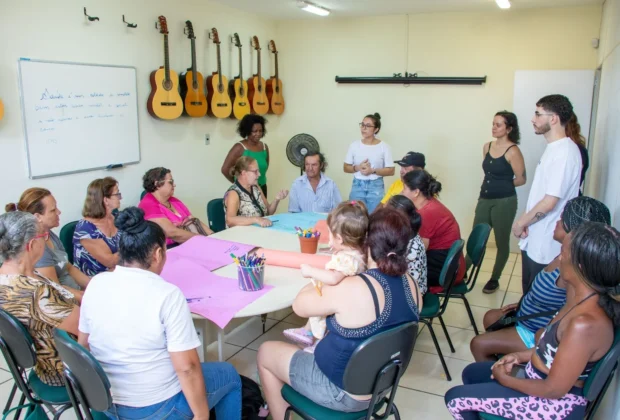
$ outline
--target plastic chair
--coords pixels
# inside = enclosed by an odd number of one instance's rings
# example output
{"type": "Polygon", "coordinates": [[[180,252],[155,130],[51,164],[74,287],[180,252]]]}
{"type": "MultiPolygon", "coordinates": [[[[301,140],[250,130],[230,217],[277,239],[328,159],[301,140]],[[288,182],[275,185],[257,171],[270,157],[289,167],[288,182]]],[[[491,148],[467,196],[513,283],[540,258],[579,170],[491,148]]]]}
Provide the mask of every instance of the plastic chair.
{"type": "Polygon", "coordinates": [[[79,221],[72,221],[63,226],[61,229],[59,237],[68,256],[69,263],[73,264],[74,258],[74,253],[73,238],[76,226],[79,221]]]}
{"type": "Polygon", "coordinates": [[[394,401],[395,396],[401,376],[406,370],[411,359],[417,335],[418,326],[417,322],[410,322],[388,330],[369,338],[357,347],[347,365],[345,371],[343,381],[345,391],[358,395],[372,394],[369,409],[360,412],[348,413],[337,412],[319,405],[300,394],[288,385],[284,385],[281,391],[282,396],[290,405],[285,414],[285,419],[289,419],[290,415],[294,412],[306,420],[328,420],[387,419],[390,415],[394,415],[395,419],[399,420],[400,416],[394,401]],[[385,406],[384,413],[379,416],[378,412],[385,406]]]}
{"type": "MultiPolygon", "coordinates": [[[[586,420],[592,419],[604,397],[617,369],[620,358],[620,328],[616,328],[614,335],[614,342],[611,348],[608,352],[595,366],[584,383],[583,394],[588,401],[584,418],[586,420]]],[[[479,418],[487,420],[500,420],[505,418],[485,413],[479,413],[479,418]]]]}
{"type": "Polygon", "coordinates": [[[465,295],[472,291],[474,287],[481,268],[490,234],[492,228],[487,224],[477,224],[474,228],[468,238],[467,245],[467,254],[472,261],[472,265],[467,276],[467,280],[460,284],[454,286],[449,297],[462,299],[475,333],[477,336],[479,333],[470,305],[465,295]]]}
{"type": "Polygon", "coordinates": [[[443,330],[451,350],[454,354],[455,350],[442,317],[447,307],[452,291],[458,270],[459,264],[459,258],[462,252],[464,244],[463,240],[459,239],[453,243],[450,248],[439,277],[439,284],[444,288],[445,292],[440,295],[439,294],[425,293],[423,300],[423,309],[420,314],[420,321],[427,325],[439,356],[448,381],[452,379],[435,334],[432,324],[434,319],[438,318],[443,330]]]}
{"type": "Polygon", "coordinates": [[[147,193],[147,191],[145,190],[143,190],[140,196],[140,200],[142,200],[147,193]]]}
{"type": "Polygon", "coordinates": [[[66,331],[56,329],[54,335],[56,347],[63,363],[66,389],[77,416],[79,420],[98,418],[105,418],[105,414],[90,411],[101,412],[108,410],[112,405],[112,398],[110,390],[110,383],[105,373],[98,362],[90,352],[70,337],[66,331]]]}
{"type": "Polygon", "coordinates": [[[71,407],[71,402],[65,388],[61,386],[51,386],[42,382],[32,369],[36,363],[36,356],[34,343],[32,337],[20,321],[6,311],[0,309],[0,348],[15,382],[3,412],[4,417],[15,411],[15,419],[19,418],[22,410],[27,409],[27,418],[47,418],[41,406],[46,405],[54,415],[54,420],[58,419],[64,411],[71,407]],[[15,396],[17,390],[21,391],[22,395],[16,407],[9,409],[15,396]],[[61,406],[57,411],[53,406],[61,406]],[[29,374],[25,372],[30,369],[29,374]]]}
{"type": "Polygon", "coordinates": [[[207,205],[207,215],[209,226],[215,233],[222,231],[226,228],[226,224],[223,203],[223,199],[218,198],[210,201],[207,205]]]}

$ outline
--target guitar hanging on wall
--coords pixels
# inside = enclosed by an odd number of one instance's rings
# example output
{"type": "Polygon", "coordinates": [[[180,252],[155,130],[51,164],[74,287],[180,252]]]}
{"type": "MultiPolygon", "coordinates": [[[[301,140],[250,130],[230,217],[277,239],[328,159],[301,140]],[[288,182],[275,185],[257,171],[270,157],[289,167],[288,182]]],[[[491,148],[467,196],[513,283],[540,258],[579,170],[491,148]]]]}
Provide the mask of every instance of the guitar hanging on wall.
{"type": "Polygon", "coordinates": [[[180,75],[180,90],[183,100],[185,113],[191,117],[205,117],[208,107],[204,91],[204,80],[202,74],[197,71],[196,60],[195,35],[191,21],[187,20],[185,30],[186,35],[191,42],[191,67],[185,72],[180,75]]]}
{"type": "Polygon", "coordinates": [[[252,41],[253,47],[257,53],[257,74],[248,80],[249,89],[248,92],[248,96],[252,112],[261,115],[265,115],[269,110],[269,104],[266,92],[266,84],[264,79],[261,74],[261,57],[259,39],[255,36],[253,36],[252,41]]]}
{"type": "Polygon", "coordinates": [[[275,43],[272,39],[269,43],[269,50],[274,54],[275,60],[275,76],[271,77],[267,82],[267,94],[269,101],[270,108],[269,112],[280,116],[284,111],[285,105],[282,90],[282,82],[279,78],[278,61],[278,52],[275,43]]]}
{"type": "Polygon", "coordinates": [[[4,113],[4,106],[2,101],[0,98],[0,120],[2,120],[4,113]]]}
{"type": "Polygon", "coordinates": [[[226,77],[222,75],[221,68],[220,42],[218,33],[216,28],[212,28],[211,35],[213,42],[216,46],[217,54],[217,71],[207,78],[207,89],[208,93],[207,98],[210,106],[209,109],[209,114],[218,118],[227,118],[231,115],[232,107],[231,100],[228,91],[228,81],[226,77]]]}
{"type": "Polygon", "coordinates": [[[246,115],[251,112],[250,106],[250,102],[248,98],[248,83],[243,79],[242,56],[242,47],[238,33],[234,33],[233,38],[233,44],[238,48],[239,60],[239,76],[234,78],[234,80],[230,81],[229,89],[231,98],[233,103],[233,111],[231,117],[240,120],[246,115]]]}
{"type": "Polygon", "coordinates": [[[167,120],[179,118],[183,111],[183,102],[178,90],[178,76],[175,71],[170,70],[169,61],[168,32],[166,18],[163,16],[159,16],[159,27],[160,33],[164,35],[164,55],[165,57],[164,66],[152,72],[150,76],[151,90],[147,103],[148,112],[154,117],[167,120]]]}

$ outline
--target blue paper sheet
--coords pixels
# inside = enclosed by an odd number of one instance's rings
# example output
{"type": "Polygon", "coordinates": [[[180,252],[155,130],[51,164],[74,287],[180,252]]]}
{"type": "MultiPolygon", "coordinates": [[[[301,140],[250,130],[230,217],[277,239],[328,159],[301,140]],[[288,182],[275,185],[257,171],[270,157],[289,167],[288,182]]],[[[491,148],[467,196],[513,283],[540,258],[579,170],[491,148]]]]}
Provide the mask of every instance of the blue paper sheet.
{"type": "Polygon", "coordinates": [[[273,221],[273,225],[266,229],[270,229],[288,232],[295,234],[295,226],[305,229],[314,227],[318,221],[327,219],[327,213],[301,212],[303,213],[282,213],[266,217],[273,221]]]}

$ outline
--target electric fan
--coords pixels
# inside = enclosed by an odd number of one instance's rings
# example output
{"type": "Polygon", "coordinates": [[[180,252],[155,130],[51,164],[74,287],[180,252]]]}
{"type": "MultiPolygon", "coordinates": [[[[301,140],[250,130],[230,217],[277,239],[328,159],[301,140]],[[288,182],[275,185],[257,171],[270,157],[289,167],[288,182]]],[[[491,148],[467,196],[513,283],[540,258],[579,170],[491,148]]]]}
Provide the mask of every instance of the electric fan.
{"type": "Polygon", "coordinates": [[[319,152],[320,148],[316,139],[312,136],[308,134],[303,133],[293,136],[288,142],[286,148],[286,153],[287,157],[292,164],[300,168],[300,173],[303,174],[304,163],[304,159],[307,154],[311,152],[319,152]]]}

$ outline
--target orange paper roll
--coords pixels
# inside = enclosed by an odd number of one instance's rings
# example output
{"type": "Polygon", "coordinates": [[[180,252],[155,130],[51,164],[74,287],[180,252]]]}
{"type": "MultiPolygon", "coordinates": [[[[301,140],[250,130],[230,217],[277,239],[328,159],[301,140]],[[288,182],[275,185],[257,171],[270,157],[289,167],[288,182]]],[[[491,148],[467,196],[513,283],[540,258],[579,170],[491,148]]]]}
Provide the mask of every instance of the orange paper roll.
{"type": "Polygon", "coordinates": [[[327,255],[307,254],[303,254],[299,252],[282,251],[269,249],[260,248],[255,251],[258,256],[264,256],[266,265],[280,266],[299,269],[301,264],[307,264],[315,267],[324,269],[326,263],[332,258],[327,255]]]}
{"type": "Polygon", "coordinates": [[[320,244],[325,244],[329,243],[329,231],[328,227],[327,222],[326,220],[319,220],[314,227],[315,229],[316,230],[320,232],[319,241],[320,244]]]}

